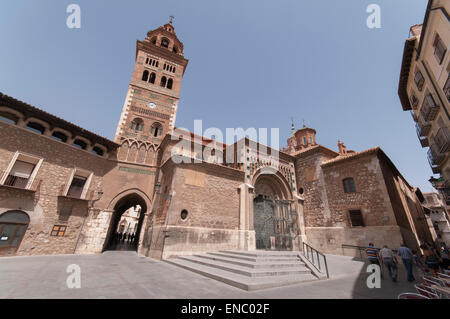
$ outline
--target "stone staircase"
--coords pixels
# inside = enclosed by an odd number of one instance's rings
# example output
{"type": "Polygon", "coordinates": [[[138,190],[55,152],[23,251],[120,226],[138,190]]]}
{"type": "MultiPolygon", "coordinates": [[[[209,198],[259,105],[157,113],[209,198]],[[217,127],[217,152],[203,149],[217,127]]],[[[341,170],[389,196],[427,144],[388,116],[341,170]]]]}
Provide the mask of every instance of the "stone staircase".
{"type": "Polygon", "coordinates": [[[277,287],[304,282],[319,280],[298,255],[301,254],[299,252],[285,251],[219,251],[202,254],[198,254],[190,256],[180,256],[176,258],[164,260],[167,262],[189,270],[205,276],[248,291],[277,287]]]}

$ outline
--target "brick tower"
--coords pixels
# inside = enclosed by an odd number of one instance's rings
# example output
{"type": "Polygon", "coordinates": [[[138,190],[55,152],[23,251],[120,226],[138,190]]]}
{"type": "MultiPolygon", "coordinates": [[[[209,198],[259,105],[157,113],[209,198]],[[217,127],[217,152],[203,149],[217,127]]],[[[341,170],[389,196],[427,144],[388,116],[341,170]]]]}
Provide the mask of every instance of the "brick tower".
{"type": "Polygon", "coordinates": [[[165,25],[147,33],[147,37],[142,41],[138,40],[136,47],[136,56],[134,69],[115,136],[115,141],[121,145],[124,139],[150,143],[156,145],[161,142],[165,134],[172,131],[174,127],[179,98],[181,83],[188,61],[183,55],[183,44],[178,39],[171,21],[165,25]]]}

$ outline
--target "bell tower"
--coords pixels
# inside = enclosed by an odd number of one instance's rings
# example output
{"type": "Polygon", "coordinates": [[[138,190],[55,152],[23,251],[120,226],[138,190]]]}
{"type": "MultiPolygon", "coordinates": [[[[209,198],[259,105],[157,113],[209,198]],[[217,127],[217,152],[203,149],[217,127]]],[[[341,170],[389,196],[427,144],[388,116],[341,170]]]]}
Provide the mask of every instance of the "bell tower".
{"type": "Polygon", "coordinates": [[[146,37],[143,41],[137,40],[135,64],[134,69],[121,115],[115,135],[115,141],[120,144],[124,139],[155,144],[159,144],[167,133],[173,131],[178,106],[181,83],[188,61],[183,54],[183,43],[177,38],[171,18],[170,22],[154,30],[148,32],[146,37]]]}

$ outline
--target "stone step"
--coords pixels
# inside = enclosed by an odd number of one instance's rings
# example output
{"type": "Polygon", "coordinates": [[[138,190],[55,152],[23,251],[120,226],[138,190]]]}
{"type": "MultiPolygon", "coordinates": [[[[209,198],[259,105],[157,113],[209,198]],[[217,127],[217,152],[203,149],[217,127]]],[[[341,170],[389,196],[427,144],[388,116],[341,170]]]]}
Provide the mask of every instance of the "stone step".
{"type": "Polygon", "coordinates": [[[256,260],[252,261],[244,260],[237,258],[233,256],[221,256],[210,254],[205,254],[203,255],[193,255],[196,257],[212,260],[218,261],[224,263],[228,263],[240,266],[251,268],[288,268],[292,267],[305,266],[305,264],[297,258],[295,259],[290,259],[285,261],[277,259],[272,261],[264,260],[256,260]]]}
{"type": "Polygon", "coordinates": [[[202,275],[209,278],[214,279],[235,287],[249,291],[278,287],[307,282],[318,280],[317,278],[310,273],[307,273],[292,275],[266,276],[262,277],[249,277],[213,267],[196,263],[186,259],[177,258],[173,259],[167,259],[166,262],[183,268],[202,275]]]}
{"type": "Polygon", "coordinates": [[[254,257],[265,257],[263,258],[272,257],[293,257],[297,256],[300,252],[290,251],[259,251],[261,250],[253,251],[242,251],[226,250],[222,250],[219,252],[245,256],[254,257]]]}
{"type": "Polygon", "coordinates": [[[287,261],[285,262],[294,261],[298,261],[300,260],[297,256],[285,257],[287,256],[279,257],[274,256],[262,257],[255,257],[236,254],[221,252],[209,252],[206,254],[217,256],[230,258],[248,261],[257,262],[281,261],[287,261]]]}
{"type": "Polygon", "coordinates": [[[302,263],[295,267],[281,268],[282,267],[275,268],[269,267],[255,268],[251,268],[234,264],[204,258],[196,256],[180,256],[179,259],[186,260],[192,263],[195,263],[210,267],[216,268],[230,272],[250,277],[278,276],[283,275],[311,274],[311,271],[302,263]]]}

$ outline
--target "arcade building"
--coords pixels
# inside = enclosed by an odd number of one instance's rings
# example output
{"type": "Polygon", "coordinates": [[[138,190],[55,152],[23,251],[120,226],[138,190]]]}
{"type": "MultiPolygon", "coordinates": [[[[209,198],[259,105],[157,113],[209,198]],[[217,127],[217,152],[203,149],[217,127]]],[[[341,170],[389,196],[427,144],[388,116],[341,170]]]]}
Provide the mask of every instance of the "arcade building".
{"type": "Polygon", "coordinates": [[[276,151],[267,146],[267,152],[260,152],[265,146],[244,138],[229,146],[176,128],[175,121],[179,102],[181,82],[188,63],[171,22],[148,33],[144,41],[137,41],[134,69],[113,141],[0,92],[0,256],[54,254],[97,254],[115,246],[110,244],[121,225],[121,216],[131,208],[140,207],[135,217],[136,249],[139,254],[159,259],[219,250],[300,250],[304,242],[324,253],[346,254],[342,245],[366,246],[370,242],[397,248],[403,242],[415,250],[424,241],[432,242],[437,238],[433,227],[422,206],[423,196],[418,188],[409,185],[385,153],[378,146],[359,152],[348,150],[340,140],[336,151],[318,144],[315,130],[308,127],[294,128],[285,148],[276,151]],[[235,161],[223,160],[231,154],[235,161]],[[174,156],[184,159],[176,162],[174,156]]]}

